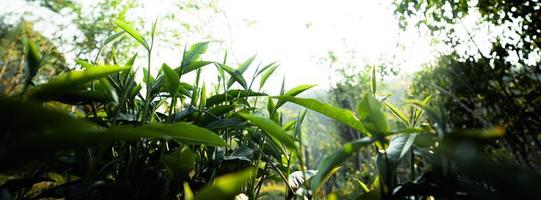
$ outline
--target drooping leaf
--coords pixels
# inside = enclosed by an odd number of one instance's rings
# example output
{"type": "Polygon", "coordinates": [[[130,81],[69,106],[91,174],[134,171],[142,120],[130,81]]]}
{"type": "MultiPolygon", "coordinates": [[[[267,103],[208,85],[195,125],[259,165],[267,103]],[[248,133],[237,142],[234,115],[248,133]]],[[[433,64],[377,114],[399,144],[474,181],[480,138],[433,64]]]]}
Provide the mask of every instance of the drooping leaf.
{"type": "Polygon", "coordinates": [[[33,88],[29,91],[29,95],[32,99],[45,100],[50,100],[63,95],[79,89],[89,82],[100,79],[108,75],[120,72],[120,71],[129,70],[129,68],[125,68],[117,66],[95,66],[97,67],[90,68],[83,71],[73,71],[66,73],[60,75],[54,78],[47,83],[33,88]]]}
{"type": "Polygon", "coordinates": [[[274,97],[279,99],[297,104],[322,114],[336,120],[341,122],[357,130],[362,133],[366,134],[367,136],[371,136],[365,129],[362,123],[358,119],[353,112],[345,109],[337,108],[329,104],[322,103],[314,99],[310,99],[298,98],[290,96],[280,96],[274,97]]]}
{"type": "Polygon", "coordinates": [[[139,32],[138,32],[129,24],[125,22],[118,20],[114,22],[117,25],[130,35],[137,41],[142,45],[149,51],[150,51],[150,47],[147,42],[142,36],[139,32]]]}
{"type": "Polygon", "coordinates": [[[240,193],[243,186],[248,179],[254,174],[253,169],[249,168],[242,171],[224,175],[219,177],[215,179],[213,183],[210,183],[202,189],[195,194],[195,200],[203,200],[216,199],[231,200],[235,199],[235,196],[240,193]]]}
{"type": "Polygon", "coordinates": [[[370,144],[373,142],[370,138],[363,138],[353,142],[345,144],[338,150],[331,154],[324,157],[320,162],[318,166],[316,176],[312,177],[311,184],[313,193],[316,193],[322,185],[323,180],[331,171],[340,165],[355,153],[361,148],[370,144]]]}
{"type": "Polygon", "coordinates": [[[248,114],[246,113],[238,113],[238,115],[245,119],[249,120],[252,123],[263,130],[270,137],[278,141],[282,144],[289,150],[293,153],[298,153],[294,141],[294,139],[283,130],[280,125],[277,124],[273,121],[267,118],[262,117],[248,114]]]}

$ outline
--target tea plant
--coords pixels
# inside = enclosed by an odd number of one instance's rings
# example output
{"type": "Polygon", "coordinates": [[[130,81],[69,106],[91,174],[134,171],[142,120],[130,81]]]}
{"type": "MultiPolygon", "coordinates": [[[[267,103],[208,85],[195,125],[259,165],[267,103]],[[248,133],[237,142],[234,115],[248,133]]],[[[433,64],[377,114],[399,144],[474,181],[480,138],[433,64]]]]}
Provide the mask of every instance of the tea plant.
{"type": "MultiPolygon", "coordinates": [[[[164,63],[157,74],[151,74],[151,59],[157,24],[153,23],[149,41],[125,21],[115,22],[123,31],[110,36],[98,53],[107,45],[124,34],[128,34],[147,51],[147,62],[142,83],[135,81],[139,68],[134,66],[137,55],[123,63],[102,64],[98,62],[99,54],[93,61],[77,60],[82,69],[60,74],[44,84],[33,86],[32,79],[41,64],[40,53],[32,47],[32,41],[27,41],[26,69],[28,73],[26,89],[22,95],[1,98],[0,111],[3,117],[2,145],[0,152],[3,174],[10,177],[2,186],[2,191],[7,195],[17,199],[34,198],[70,198],[91,199],[102,198],[157,199],[231,199],[241,193],[252,199],[256,198],[264,181],[281,179],[288,187],[288,174],[296,169],[302,169],[302,156],[299,152],[300,125],[303,118],[286,123],[282,122],[280,107],[285,101],[274,102],[269,97],[266,111],[255,106],[258,98],[266,98],[266,94],[259,92],[279,65],[274,63],[256,69],[252,80],[248,83],[242,74],[253,64],[254,56],[236,67],[226,65],[226,56],[222,62],[200,60],[208,47],[208,42],[195,43],[183,52],[180,66],[173,68],[164,63]],[[219,71],[217,85],[208,88],[200,78],[203,68],[213,66],[219,71]],[[196,73],[195,83],[181,82],[187,73],[196,73]],[[258,92],[252,90],[254,80],[260,77],[258,92]]],[[[302,85],[280,95],[294,96],[312,87],[311,85],[302,85]]]]}

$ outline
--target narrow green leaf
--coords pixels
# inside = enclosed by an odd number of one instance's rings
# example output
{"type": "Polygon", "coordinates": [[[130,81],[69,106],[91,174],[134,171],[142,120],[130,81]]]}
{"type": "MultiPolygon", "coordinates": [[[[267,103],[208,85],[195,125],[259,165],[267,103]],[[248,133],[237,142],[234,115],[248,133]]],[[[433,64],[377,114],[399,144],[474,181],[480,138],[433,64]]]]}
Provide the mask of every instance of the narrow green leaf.
{"type": "Polygon", "coordinates": [[[314,195],[319,189],[322,185],[324,178],[334,169],[340,165],[355,153],[361,148],[365,146],[370,145],[373,141],[369,138],[363,138],[353,142],[345,144],[338,150],[331,154],[324,157],[321,161],[318,166],[316,176],[312,177],[311,184],[314,195]]]}
{"type": "Polygon", "coordinates": [[[86,83],[106,77],[108,75],[120,72],[120,71],[129,70],[129,68],[125,68],[117,66],[95,66],[97,67],[90,68],[83,71],[73,71],[66,73],[60,75],[54,78],[47,83],[33,88],[29,91],[30,95],[29,96],[34,99],[45,100],[49,100],[76,90],[84,86],[86,83]]]}
{"type": "Polygon", "coordinates": [[[410,127],[410,123],[406,116],[400,111],[400,110],[390,103],[386,102],[384,102],[388,109],[389,107],[390,111],[404,123],[406,127],[410,127]]]}
{"type": "Polygon", "coordinates": [[[162,135],[165,139],[174,139],[185,143],[194,144],[201,144],[215,146],[227,146],[226,142],[218,135],[211,131],[207,129],[191,124],[184,122],[178,122],[174,124],[151,124],[142,126],[146,128],[160,131],[162,135]]]}
{"type": "Polygon", "coordinates": [[[162,159],[166,167],[171,173],[171,179],[175,182],[179,181],[184,180],[189,177],[189,172],[195,169],[196,155],[192,152],[190,148],[185,146],[178,149],[168,154],[163,156],[162,159]]]}
{"type": "MultiPolygon", "coordinates": [[[[240,84],[244,89],[247,89],[247,84],[241,72],[228,66],[222,64],[218,64],[224,71],[228,73],[231,77],[230,81],[233,80],[234,80],[240,84]]],[[[230,85],[228,81],[228,87],[229,87],[233,84],[231,83],[230,85]]]]}
{"type": "Polygon", "coordinates": [[[173,70],[179,74],[185,74],[191,72],[191,71],[199,69],[209,64],[213,63],[215,62],[205,61],[193,61],[189,63],[188,66],[182,67],[178,67],[173,70]]]}
{"type": "Polygon", "coordinates": [[[149,51],[150,51],[150,48],[146,41],[139,32],[136,31],[132,26],[125,22],[117,20],[115,23],[117,25],[130,35],[137,41],[141,44],[149,51]]]}
{"type": "Polygon", "coordinates": [[[263,93],[259,93],[249,90],[230,90],[225,93],[219,94],[209,97],[206,102],[208,108],[218,104],[225,102],[227,98],[227,100],[234,100],[238,98],[250,97],[259,96],[265,96],[267,95],[263,93]]]}
{"type": "Polygon", "coordinates": [[[111,35],[104,41],[99,49],[98,54],[97,52],[96,58],[98,58],[98,57],[101,53],[107,44],[108,44],[115,40],[121,36],[125,33],[123,30],[122,32],[118,32],[111,35]]]}
{"type": "MultiPolygon", "coordinates": [[[[254,60],[256,56],[257,55],[254,55],[248,59],[238,66],[238,67],[235,71],[241,78],[242,76],[242,75],[248,68],[252,63],[254,60]]],[[[238,79],[232,76],[229,80],[227,84],[227,87],[231,87],[236,80],[238,83],[238,79]]],[[[242,86],[242,83],[241,84],[242,86]]]]}
{"type": "Polygon", "coordinates": [[[254,173],[253,169],[249,168],[241,171],[224,175],[217,178],[211,183],[210,183],[198,192],[195,196],[195,200],[208,200],[213,199],[234,200],[236,195],[240,193],[244,185],[250,178],[254,173]]]}
{"type": "Polygon", "coordinates": [[[278,67],[278,65],[277,65],[275,66],[274,66],[265,71],[265,72],[262,76],[260,80],[260,88],[264,88],[263,87],[267,80],[274,72],[278,67]]]}
{"type": "Polygon", "coordinates": [[[377,86],[376,67],[377,66],[373,66],[372,71],[371,82],[371,86],[372,94],[375,98],[377,86]]]}
{"type": "Polygon", "coordinates": [[[294,141],[294,139],[283,130],[281,126],[280,126],[270,119],[245,113],[238,113],[238,115],[245,119],[249,120],[249,121],[263,130],[270,137],[278,141],[282,144],[293,153],[298,153],[294,141]]]}
{"type": "Polygon", "coordinates": [[[25,54],[25,65],[26,83],[30,83],[32,78],[36,75],[41,64],[41,55],[37,47],[36,46],[33,41],[26,39],[23,40],[25,46],[24,50],[25,54]]]}
{"type": "Polygon", "coordinates": [[[181,86],[180,85],[180,79],[178,74],[166,64],[165,63],[162,65],[162,69],[164,73],[166,82],[165,83],[167,84],[165,84],[168,89],[169,94],[173,97],[176,97],[177,92],[181,86]]]}
{"type": "Polygon", "coordinates": [[[315,111],[331,118],[341,122],[349,126],[370,137],[372,135],[368,132],[367,132],[362,123],[358,119],[352,111],[344,109],[335,107],[329,104],[322,103],[314,99],[308,99],[298,98],[290,96],[279,96],[277,97],[273,97],[282,100],[291,102],[300,105],[309,109],[315,111]]]}
{"type": "Polygon", "coordinates": [[[198,60],[202,54],[204,54],[208,48],[208,46],[209,42],[201,42],[193,44],[185,53],[184,53],[182,62],[181,63],[181,67],[185,67],[189,66],[192,62],[198,60]]]}
{"type": "Polygon", "coordinates": [[[366,93],[357,106],[357,112],[360,117],[360,119],[367,131],[375,135],[384,135],[389,133],[389,129],[387,121],[383,111],[383,107],[381,102],[376,99],[373,95],[366,93]]]}
{"type": "MultiPolygon", "coordinates": [[[[284,93],[282,96],[291,96],[293,97],[307,90],[316,86],[317,85],[312,84],[310,85],[300,85],[284,93]]],[[[276,105],[276,109],[282,106],[286,101],[279,99],[279,100],[276,105]]]]}

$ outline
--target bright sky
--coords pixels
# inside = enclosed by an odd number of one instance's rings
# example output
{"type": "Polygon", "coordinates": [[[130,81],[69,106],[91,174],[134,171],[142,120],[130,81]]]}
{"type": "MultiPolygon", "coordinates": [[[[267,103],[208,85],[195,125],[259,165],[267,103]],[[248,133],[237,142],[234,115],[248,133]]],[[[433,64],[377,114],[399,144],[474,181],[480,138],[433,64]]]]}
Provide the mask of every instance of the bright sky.
{"type": "MultiPolygon", "coordinates": [[[[282,74],[286,74],[286,83],[291,87],[300,84],[318,84],[320,89],[327,88],[335,79],[329,68],[329,62],[324,61],[331,50],[338,59],[337,65],[353,64],[358,67],[363,67],[367,64],[378,64],[393,58],[402,71],[408,73],[418,70],[422,64],[431,61],[436,55],[430,44],[431,39],[414,31],[400,32],[394,17],[390,0],[380,1],[336,0],[231,0],[217,2],[222,15],[208,15],[213,19],[203,19],[205,15],[184,15],[178,22],[191,23],[208,23],[206,31],[221,42],[216,48],[227,48],[230,55],[239,62],[255,54],[259,55],[256,63],[264,64],[277,61],[281,64],[276,76],[269,81],[272,88],[280,88],[282,74]],[[403,48],[395,47],[398,41],[403,48]]],[[[132,15],[144,18],[149,24],[158,16],[162,17],[173,11],[171,1],[159,0],[157,1],[141,1],[141,8],[131,11],[132,15]]],[[[158,50],[159,62],[177,63],[182,47],[174,51],[163,49],[158,50]]],[[[18,10],[24,1],[0,0],[0,10],[18,10]]],[[[204,57],[220,61],[226,49],[221,49],[204,57]]],[[[201,38],[194,37],[181,42],[192,43],[201,38]]],[[[158,27],[169,27],[179,23],[161,24],[158,27]]],[[[252,76],[249,71],[246,76],[252,76]]]]}

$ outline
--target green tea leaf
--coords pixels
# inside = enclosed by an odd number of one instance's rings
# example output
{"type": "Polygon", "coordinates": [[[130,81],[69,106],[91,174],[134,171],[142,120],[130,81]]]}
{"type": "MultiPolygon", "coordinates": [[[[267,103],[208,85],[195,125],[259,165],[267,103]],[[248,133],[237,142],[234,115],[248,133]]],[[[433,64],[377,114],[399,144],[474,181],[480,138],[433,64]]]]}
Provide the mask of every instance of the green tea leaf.
{"type": "Polygon", "coordinates": [[[384,114],[383,109],[382,103],[373,96],[367,93],[361,100],[357,106],[357,112],[359,115],[363,124],[367,131],[374,135],[385,135],[389,133],[389,129],[387,121],[384,114]]]}
{"type": "Polygon", "coordinates": [[[353,112],[345,109],[335,107],[329,104],[322,103],[314,99],[308,99],[298,98],[290,96],[279,96],[277,97],[273,97],[279,99],[297,104],[322,114],[336,120],[341,122],[349,126],[370,137],[372,135],[368,132],[367,132],[362,123],[358,119],[353,112]]]}
{"type": "Polygon", "coordinates": [[[260,80],[260,88],[264,88],[263,87],[267,80],[274,72],[278,67],[278,65],[277,65],[275,66],[274,66],[265,71],[265,72],[262,76],[260,80]]]}
{"type": "Polygon", "coordinates": [[[54,78],[47,83],[33,88],[29,91],[29,95],[31,99],[46,100],[50,100],[79,89],[79,88],[83,87],[86,83],[106,77],[108,75],[120,72],[120,71],[129,70],[129,68],[125,68],[117,66],[95,66],[97,67],[90,68],[83,71],[73,71],[66,73],[60,75],[54,78]]]}
{"type": "Polygon", "coordinates": [[[132,26],[125,22],[117,20],[115,23],[117,25],[130,35],[137,41],[142,45],[149,51],[150,51],[150,48],[146,41],[141,35],[140,33],[135,30],[132,26]]]}
{"type": "Polygon", "coordinates": [[[178,74],[166,64],[165,63],[162,65],[162,69],[164,73],[166,82],[165,83],[167,84],[165,84],[168,89],[169,94],[173,97],[176,97],[177,92],[181,86],[180,85],[180,79],[178,74]]]}
{"type": "Polygon", "coordinates": [[[143,126],[145,128],[156,130],[161,132],[161,136],[165,139],[174,139],[185,143],[192,144],[200,144],[214,146],[227,146],[226,142],[220,136],[213,132],[207,129],[191,124],[184,122],[178,122],[174,124],[151,124],[143,126]]]}
{"type": "Polygon", "coordinates": [[[196,193],[195,198],[197,200],[224,199],[222,200],[234,200],[236,195],[240,193],[244,185],[254,173],[253,169],[249,168],[241,171],[224,175],[217,178],[211,183],[210,183],[198,192],[196,193]]]}
{"type": "Polygon", "coordinates": [[[228,100],[234,100],[238,98],[252,97],[257,96],[265,96],[267,95],[263,93],[259,93],[249,90],[230,90],[225,93],[219,94],[209,97],[206,102],[208,108],[218,104],[225,102],[226,98],[228,100]]]}
{"type": "MultiPolygon", "coordinates": [[[[218,64],[220,67],[222,69],[230,75],[231,77],[230,81],[233,80],[234,80],[240,84],[244,89],[247,89],[247,84],[241,72],[228,66],[222,64],[218,64]]],[[[228,83],[228,87],[229,87],[234,83],[229,84],[229,81],[228,83]]]]}
{"type": "Polygon", "coordinates": [[[188,66],[182,67],[178,67],[174,69],[177,74],[180,74],[182,71],[182,74],[185,74],[191,72],[191,71],[199,69],[209,64],[211,64],[215,62],[205,61],[193,61],[189,63],[188,66]]]}
{"type": "Polygon", "coordinates": [[[35,45],[33,41],[27,39],[23,39],[25,47],[24,49],[25,57],[25,65],[26,83],[30,83],[32,78],[37,74],[38,70],[41,65],[41,55],[38,49],[35,45]]]}
{"type": "Polygon", "coordinates": [[[331,154],[324,157],[321,161],[318,166],[316,176],[312,177],[311,184],[313,193],[316,193],[322,185],[324,178],[334,169],[340,165],[355,153],[361,148],[365,146],[370,145],[373,141],[369,138],[363,138],[353,142],[344,144],[340,149],[331,154]]]}
{"type": "MultiPolygon", "coordinates": [[[[291,96],[293,97],[311,88],[317,86],[312,84],[310,85],[300,85],[284,93],[282,96],[291,96]]],[[[284,100],[279,99],[279,100],[276,105],[276,109],[282,106],[286,101],[284,100]]]]}
{"type": "MultiPolygon", "coordinates": [[[[238,67],[235,71],[238,75],[238,76],[242,77],[242,75],[248,68],[254,60],[256,56],[257,55],[255,55],[251,57],[238,66],[238,67]]],[[[228,88],[232,86],[235,81],[237,81],[238,83],[238,79],[237,77],[233,77],[233,74],[232,76],[229,80],[227,84],[227,86],[228,88]]],[[[239,82],[241,85],[243,85],[243,84],[239,82]]],[[[244,88],[246,88],[245,86],[244,88]]]]}
{"type": "Polygon", "coordinates": [[[185,146],[176,150],[169,154],[163,156],[162,159],[167,169],[171,172],[172,178],[174,182],[178,182],[180,180],[185,180],[188,176],[190,171],[195,169],[196,155],[191,150],[191,149],[185,146]]]}
{"type": "Polygon", "coordinates": [[[209,42],[200,42],[194,44],[184,53],[182,62],[181,63],[181,67],[186,67],[190,65],[193,61],[195,61],[200,58],[201,55],[205,53],[208,48],[208,46],[209,42]]]}
{"type": "Polygon", "coordinates": [[[389,108],[393,114],[397,117],[404,123],[406,127],[410,127],[410,123],[406,116],[397,108],[393,105],[391,103],[385,102],[384,102],[388,109],[389,108]]]}
{"type": "Polygon", "coordinates": [[[293,153],[298,153],[294,141],[294,139],[283,130],[281,126],[277,124],[273,121],[267,118],[262,117],[248,114],[246,113],[238,113],[238,115],[245,119],[249,120],[249,121],[263,130],[270,137],[278,141],[282,144],[293,153]]]}

